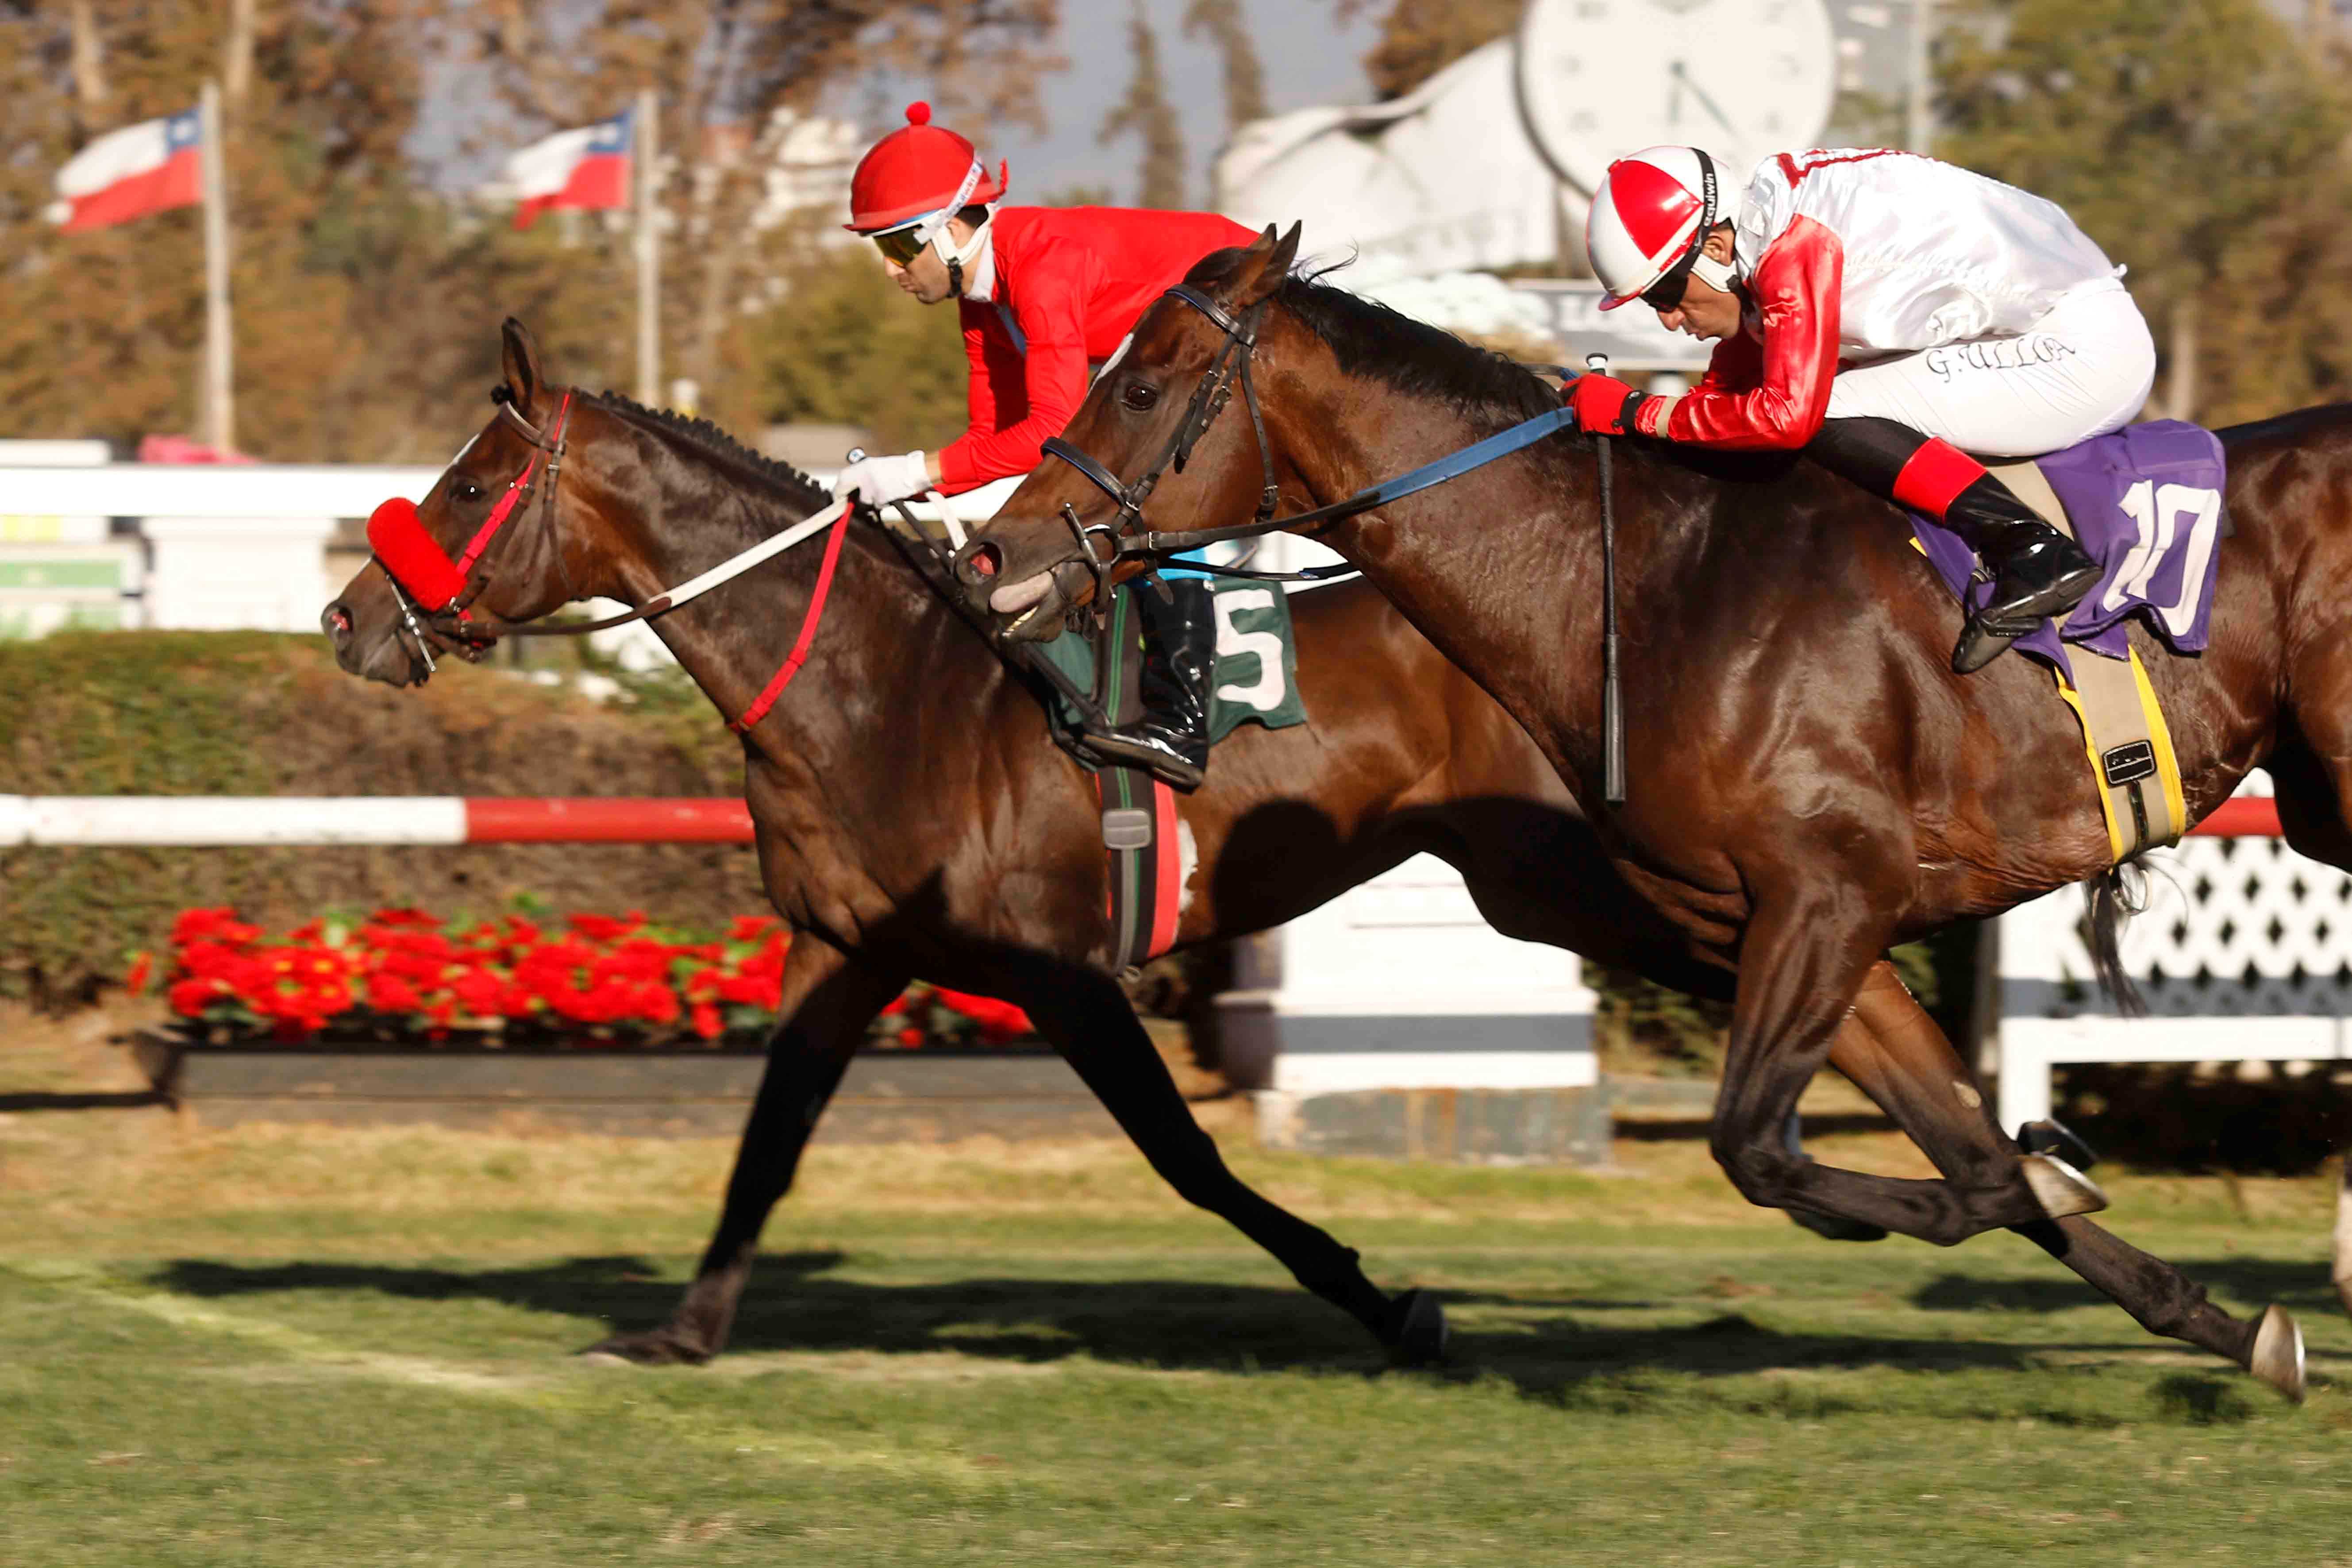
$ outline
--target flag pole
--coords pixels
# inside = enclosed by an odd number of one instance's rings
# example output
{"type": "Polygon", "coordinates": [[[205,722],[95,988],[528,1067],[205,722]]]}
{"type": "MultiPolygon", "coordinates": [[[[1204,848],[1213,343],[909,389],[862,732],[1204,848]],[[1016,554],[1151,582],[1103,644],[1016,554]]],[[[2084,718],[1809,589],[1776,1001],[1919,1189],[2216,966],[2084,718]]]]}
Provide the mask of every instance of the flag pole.
{"type": "Polygon", "coordinates": [[[229,256],[220,93],[216,82],[208,77],[203,84],[200,99],[200,127],[206,298],[204,390],[204,441],[217,452],[234,450],[233,353],[228,289],[229,256]]]}
{"type": "Polygon", "coordinates": [[[655,194],[657,150],[656,96],[651,89],[639,92],[632,119],[635,134],[632,177],[635,220],[635,246],[637,278],[636,401],[647,407],[659,407],[659,260],[655,194]]]}

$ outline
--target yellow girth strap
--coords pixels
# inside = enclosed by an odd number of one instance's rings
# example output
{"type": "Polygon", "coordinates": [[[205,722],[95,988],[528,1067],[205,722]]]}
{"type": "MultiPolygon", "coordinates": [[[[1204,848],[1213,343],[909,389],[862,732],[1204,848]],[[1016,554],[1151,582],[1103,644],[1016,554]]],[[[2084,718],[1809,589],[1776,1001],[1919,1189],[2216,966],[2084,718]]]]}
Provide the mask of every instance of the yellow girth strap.
{"type": "MultiPolygon", "coordinates": [[[[2074,683],[2053,672],[2060,695],[2074,711],[2083,728],[2086,754],[2107,830],[2112,858],[2117,863],[2146,849],[2175,844],[2188,826],[2181,777],[2161,707],[2137,649],[2127,649],[2127,661],[2110,659],[2078,645],[2070,650],[2074,683]]],[[[2032,462],[1994,467],[1990,470],[2029,505],[2071,536],[2074,531],[2039,466],[2032,462]]]]}

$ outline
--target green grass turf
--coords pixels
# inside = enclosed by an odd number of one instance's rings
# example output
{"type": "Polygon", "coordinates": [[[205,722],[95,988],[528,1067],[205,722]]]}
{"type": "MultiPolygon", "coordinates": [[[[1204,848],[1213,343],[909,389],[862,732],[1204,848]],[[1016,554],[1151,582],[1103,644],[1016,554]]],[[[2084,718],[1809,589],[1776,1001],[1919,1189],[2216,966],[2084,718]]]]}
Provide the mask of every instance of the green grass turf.
{"type": "MultiPolygon", "coordinates": [[[[1620,1140],[1615,1175],[1332,1162],[1255,1151],[1231,1107],[1203,1107],[1244,1177],[1360,1249],[1376,1279],[1439,1290],[1457,1328],[1454,1363],[1437,1373],[1390,1372],[1363,1335],[1217,1222],[1187,1210],[1118,1143],[812,1149],[737,1325],[736,1349],[709,1368],[652,1371],[585,1363],[571,1352],[667,1315],[714,1214],[732,1144],[398,1130],[192,1129],[154,1108],[60,1107],[41,1098],[132,1087],[100,1047],[52,1046],[0,1016],[0,1566],[712,1563],[1820,1564],[2352,1564],[2352,1334],[2326,1280],[2331,1182],[2161,1178],[2108,1172],[2116,1230],[2185,1267],[2241,1313],[2280,1300],[2301,1317],[2313,1347],[2313,1398],[2300,1410],[2213,1359],[2150,1337],[2025,1242],[1993,1235],[1955,1249],[1826,1244],[1736,1198],[1695,1139],[1620,1140]]],[[[1899,1139],[1839,1134],[1812,1146],[1833,1163],[1920,1174],[1899,1139]]]]}
{"type": "Polygon", "coordinates": [[[1947,1252],[1900,1242],[1843,1248],[1770,1226],[1359,1219],[1343,1227],[1386,1277],[1440,1289],[1456,1324],[1456,1363],[1437,1374],[1388,1372],[1350,1325],[1208,1220],[831,1213],[780,1226],[727,1358],[707,1369],[641,1371],[569,1357],[608,1329],[658,1321],[691,1265],[686,1254],[412,1257],[407,1224],[350,1216],[336,1256],[7,1257],[0,1274],[0,1561],[28,1563],[2005,1563],[2053,1549],[2105,1563],[2352,1563],[2351,1331],[2332,1310],[2322,1235],[2281,1224],[2126,1226],[2242,1308],[2283,1299],[2312,1336],[2316,1389],[2300,1411],[2222,1364],[2159,1345],[2021,1241],[1997,1236],[1947,1252]]]}

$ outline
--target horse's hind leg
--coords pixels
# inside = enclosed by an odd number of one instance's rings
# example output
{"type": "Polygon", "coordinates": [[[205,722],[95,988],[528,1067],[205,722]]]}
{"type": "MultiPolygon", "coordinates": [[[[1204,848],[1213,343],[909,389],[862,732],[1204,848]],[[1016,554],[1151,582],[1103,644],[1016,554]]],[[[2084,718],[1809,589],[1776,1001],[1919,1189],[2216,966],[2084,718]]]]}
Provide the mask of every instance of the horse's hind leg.
{"type": "Polygon", "coordinates": [[[1090,972],[1071,972],[1041,988],[1046,996],[1028,1007],[1033,1020],[1066,1058],[1158,1173],[1186,1200],[1225,1219],[1286,1266],[1303,1287],[1348,1311],[1402,1359],[1423,1363],[1442,1356],[1447,1331],[1443,1313],[1435,1300],[1416,1289],[1391,1299],[1364,1276],[1356,1252],[1255,1193],[1227,1168],[1213,1141],[1201,1129],[1128,1000],[1111,981],[1090,972]]]}
{"type": "Polygon", "coordinates": [[[2348,1312],[2352,1310],[2352,1149],[2347,1149],[2343,1155],[2339,1184],[2338,1206],[2333,1245],[2333,1279],[2340,1300],[2348,1312]]]}
{"type": "Polygon", "coordinates": [[[767,1062],[737,1154],[719,1221],[691,1283],[668,1321],[655,1330],[615,1335],[589,1350],[649,1364],[705,1362],[724,1348],[752,1265],[760,1234],[772,1210],[789,1189],[806,1142],[873,1019],[908,984],[907,975],[858,964],[814,935],[801,933],[789,946],[781,984],[781,1022],[771,1037],[767,1062]]]}
{"type": "MultiPolygon", "coordinates": [[[[1995,1122],[1973,1073],[1888,965],[1881,963],[1866,980],[1847,1027],[1841,1029],[1830,1059],[1893,1118],[1948,1178],[1966,1185],[1981,1185],[2009,1178],[2021,1161],[2019,1149],[1995,1122]]],[[[2116,1302],[2150,1332],[2192,1343],[2242,1366],[2294,1398],[2302,1396],[2300,1338],[2290,1319],[2275,1307],[2258,1322],[2242,1321],[2210,1303],[2205,1289],[2160,1258],[2139,1251],[2084,1216],[2017,1226],[2028,1237],[2116,1302]]]]}
{"type": "Polygon", "coordinates": [[[2020,1225],[2097,1205],[2096,1189],[2053,1166],[2048,1181],[2036,1184],[2021,1162],[1981,1183],[1899,1180],[1828,1167],[1790,1148],[1783,1131],[1801,1092],[1826,1058],[1840,1025],[1877,959],[1885,932],[1859,918],[1860,889],[1811,879],[1794,879],[1780,898],[1762,897],[1743,938],[1733,1020],[1712,1133],[1715,1154],[1742,1194],[1759,1205],[1805,1210],[1948,1245],[1990,1228],[2020,1225]]]}

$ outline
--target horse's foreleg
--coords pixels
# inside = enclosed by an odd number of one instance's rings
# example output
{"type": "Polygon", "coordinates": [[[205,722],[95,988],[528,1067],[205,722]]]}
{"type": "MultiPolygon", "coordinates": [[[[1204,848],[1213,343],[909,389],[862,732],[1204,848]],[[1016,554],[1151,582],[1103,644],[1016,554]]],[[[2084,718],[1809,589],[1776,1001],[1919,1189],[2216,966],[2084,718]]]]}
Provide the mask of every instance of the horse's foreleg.
{"type": "Polygon", "coordinates": [[[646,1363],[702,1363],[724,1349],[752,1264],[759,1237],[772,1208],[790,1188],[806,1142],[873,1019],[907,985],[906,974],[868,968],[813,935],[803,933],[789,947],[782,973],[779,1026],[771,1037],[767,1062],[739,1148],[719,1224],[685,1296],[667,1321],[652,1331],[617,1335],[592,1347],[590,1353],[608,1353],[646,1363]]]}
{"type": "Polygon", "coordinates": [[[1353,1315],[1388,1348],[1408,1361],[1433,1361],[1443,1353],[1447,1329],[1438,1302],[1417,1289],[1391,1299],[1363,1275],[1357,1252],[1257,1194],[1230,1171],[1213,1140],[1201,1129],[1129,1003],[1111,981],[1089,972],[1056,977],[1029,1011],[1037,1026],[1062,1053],[1158,1173],[1185,1200],[1226,1220],[1287,1267],[1301,1285],[1353,1315]]]}
{"type": "MultiPolygon", "coordinates": [[[[1805,1085],[1827,1058],[1851,1005],[1878,1005],[1884,985],[1870,981],[1877,957],[1876,935],[1838,917],[1846,900],[1834,889],[1820,889],[1815,896],[1761,905],[1744,937],[1731,1035],[1713,1129],[1714,1152],[1738,1188],[1753,1203],[1819,1215],[1950,1245],[1988,1229],[2032,1222],[2103,1202],[2079,1176],[2068,1184],[2056,1163],[2047,1163],[2050,1180],[2036,1184],[2025,1162],[1979,1161],[1958,1142],[1944,1151],[1969,1174],[1956,1180],[1902,1180],[1826,1167],[1790,1147],[1783,1131],[1805,1085]]],[[[1934,1135],[1937,1119],[1907,1100],[1935,1087],[1882,1068],[1875,1077],[1891,1111],[1908,1110],[1934,1135]]],[[[1868,1093],[1874,1068],[1866,1058],[1856,1061],[1868,1093]]]]}
{"type": "MultiPolygon", "coordinates": [[[[1882,962],[1865,981],[1847,1026],[1841,1030],[1830,1059],[1892,1117],[1949,1180],[1978,1187],[2011,1177],[2021,1161],[2019,1149],[1996,1123],[1973,1073],[1890,967],[1882,962]]],[[[2197,1345],[2246,1368],[2295,1397],[2300,1395],[2300,1354],[2288,1341],[2294,1331],[2291,1321],[2242,1321],[2210,1303],[2205,1289],[2164,1260],[2134,1248],[2084,1216],[2028,1224],[2017,1229],[2116,1303],[2151,1332],[2197,1345]]]]}

